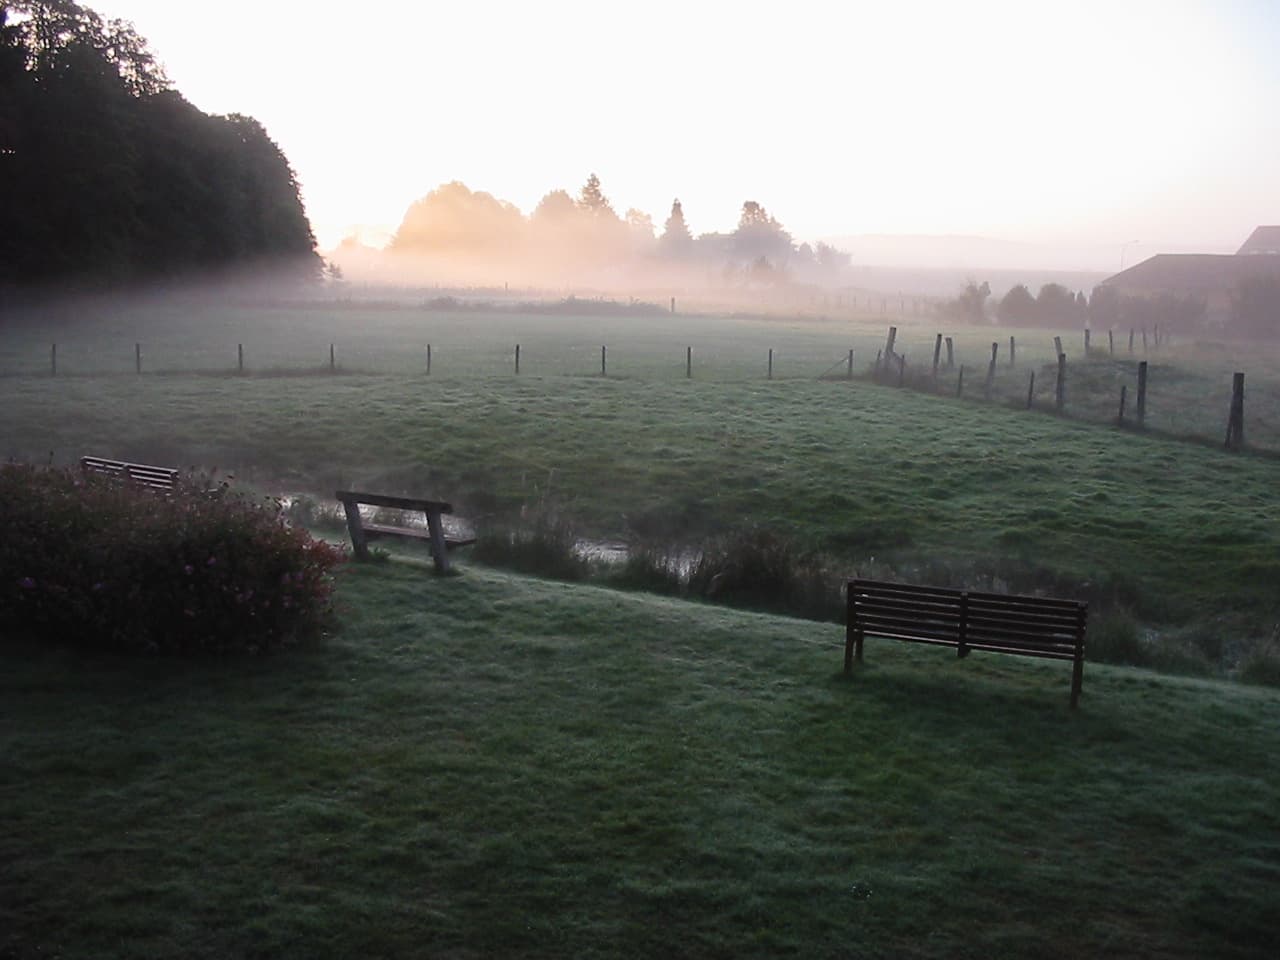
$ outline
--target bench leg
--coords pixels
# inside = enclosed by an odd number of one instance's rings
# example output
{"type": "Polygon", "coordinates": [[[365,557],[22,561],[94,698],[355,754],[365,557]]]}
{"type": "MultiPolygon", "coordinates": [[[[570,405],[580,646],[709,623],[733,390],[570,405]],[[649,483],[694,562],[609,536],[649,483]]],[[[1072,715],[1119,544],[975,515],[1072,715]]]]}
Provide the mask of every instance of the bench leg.
{"type": "Polygon", "coordinates": [[[846,636],[844,672],[847,674],[851,673],[854,661],[862,662],[863,631],[852,628],[847,628],[846,636]]]}
{"type": "Polygon", "coordinates": [[[431,547],[436,572],[441,574],[449,572],[449,560],[443,532],[441,515],[439,510],[428,510],[427,515],[431,547]]]}
{"type": "Polygon", "coordinates": [[[1073,665],[1072,686],[1071,690],[1070,705],[1072,709],[1077,708],[1079,699],[1082,692],[1083,666],[1083,657],[1082,653],[1078,653],[1075,658],[1073,665]]]}
{"type": "Polygon", "coordinates": [[[342,500],[354,553],[357,559],[368,559],[367,539],[363,527],[358,505],[355,501],[342,500]]]}

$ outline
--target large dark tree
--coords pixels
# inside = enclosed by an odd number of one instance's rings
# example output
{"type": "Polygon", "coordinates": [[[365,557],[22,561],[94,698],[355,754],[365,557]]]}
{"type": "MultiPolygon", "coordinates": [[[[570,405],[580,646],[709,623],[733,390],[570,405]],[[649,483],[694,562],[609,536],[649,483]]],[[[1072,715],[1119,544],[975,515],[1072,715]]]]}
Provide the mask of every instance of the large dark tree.
{"type": "Polygon", "coordinates": [[[73,283],[109,284],[202,271],[266,267],[286,268],[302,278],[317,275],[319,261],[294,174],[284,156],[257,122],[242,116],[215,117],[203,114],[172,89],[145,42],[127,22],[108,21],[72,0],[0,2],[0,284],[73,283]]]}

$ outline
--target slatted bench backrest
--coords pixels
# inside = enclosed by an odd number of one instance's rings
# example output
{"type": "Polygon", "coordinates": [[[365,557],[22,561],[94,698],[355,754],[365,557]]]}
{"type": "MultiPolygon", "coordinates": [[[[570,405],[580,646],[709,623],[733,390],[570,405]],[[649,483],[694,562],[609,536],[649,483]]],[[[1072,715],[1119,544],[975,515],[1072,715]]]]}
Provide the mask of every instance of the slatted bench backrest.
{"type": "Polygon", "coordinates": [[[86,474],[100,475],[154,489],[167,491],[172,490],[181,472],[177,469],[125,462],[86,456],[80,459],[81,470],[86,474]]]}
{"type": "Polygon", "coordinates": [[[1072,706],[1076,704],[1082,683],[1087,604],[1081,601],[969,591],[860,579],[848,583],[847,609],[849,634],[846,644],[846,672],[850,669],[855,651],[860,660],[862,637],[866,635],[954,647],[962,657],[973,650],[1073,661],[1072,706]]]}

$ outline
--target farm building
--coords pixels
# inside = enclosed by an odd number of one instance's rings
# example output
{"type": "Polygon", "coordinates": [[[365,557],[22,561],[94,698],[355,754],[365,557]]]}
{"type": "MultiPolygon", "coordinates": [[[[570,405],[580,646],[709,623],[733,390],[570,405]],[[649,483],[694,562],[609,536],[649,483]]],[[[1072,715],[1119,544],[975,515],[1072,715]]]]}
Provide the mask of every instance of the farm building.
{"type": "Polygon", "coordinates": [[[1280,226],[1258,226],[1234,255],[1188,254],[1162,254],[1151,257],[1103,281],[1101,286],[1110,288],[1123,297],[1150,300],[1171,297],[1181,301],[1194,300],[1205,304],[1203,321],[1206,326],[1225,326],[1230,322],[1233,298],[1239,294],[1242,282],[1254,278],[1261,278],[1280,283],[1280,226]]]}

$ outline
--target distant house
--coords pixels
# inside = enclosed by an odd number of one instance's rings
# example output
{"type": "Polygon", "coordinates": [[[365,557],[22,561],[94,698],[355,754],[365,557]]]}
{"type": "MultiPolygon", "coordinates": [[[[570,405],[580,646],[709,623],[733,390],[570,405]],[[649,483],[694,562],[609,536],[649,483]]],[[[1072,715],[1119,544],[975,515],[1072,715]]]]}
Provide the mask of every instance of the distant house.
{"type": "Polygon", "coordinates": [[[1280,256],[1280,226],[1258,226],[1242,246],[1237,252],[1237,256],[1280,256]]]}
{"type": "Polygon", "coordinates": [[[1181,254],[1156,255],[1105,280],[1100,286],[1110,288],[1123,297],[1153,301],[1161,298],[1201,302],[1204,306],[1204,325],[1209,326],[1225,326],[1230,319],[1233,299],[1245,278],[1262,277],[1280,281],[1280,226],[1258,226],[1235,255],[1181,254]]]}

